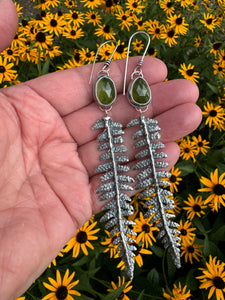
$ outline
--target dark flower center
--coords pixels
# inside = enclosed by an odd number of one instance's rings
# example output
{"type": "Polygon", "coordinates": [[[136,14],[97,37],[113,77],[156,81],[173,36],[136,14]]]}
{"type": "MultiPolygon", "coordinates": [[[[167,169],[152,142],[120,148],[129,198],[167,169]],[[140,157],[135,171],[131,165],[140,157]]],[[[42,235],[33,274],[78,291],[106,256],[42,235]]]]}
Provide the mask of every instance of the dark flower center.
{"type": "Polygon", "coordinates": [[[75,30],[71,30],[70,34],[72,35],[70,36],[75,36],[76,34],[75,30]]]}
{"type": "Polygon", "coordinates": [[[176,178],[177,179],[175,175],[171,175],[169,180],[171,180],[169,181],[173,183],[176,182],[176,178]]]}
{"type": "Polygon", "coordinates": [[[213,49],[216,50],[217,50],[221,47],[222,43],[214,43],[213,45],[213,49]]]}
{"type": "Polygon", "coordinates": [[[92,14],[91,17],[92,20],[95,20],[96,19],[96,15],[94,14],[92,14]]]}
{"type": "Polygon", "coordinates": [[[13,51],[10,49],[8,49],[7,52],[8,55],[13,55],[13,51]]]}
{"type": "Polygon", "coordinates": [[[151,46],[148,50],[148,54],[150,55],[154,55],[155,53],[155,49],[152,47],[151,46]]]}
{"type": "Polygon", "coordinates": [[[149,233],[150,231],[150,226],[148,224],[144,224],[142,225],[142,229],[145,233],[149,233]]]}
{"type": "Polygon", "coordinates": [[[81,230],[82,231],[79,231],[76,238],[79,243],[82,244],[80,243],[85,243],[87,240],[87,236],[86,232],[81,230]]]}
{"type": "Polygon", "coordinates": [[[123,21],[126,21],[127,20],[127,16],[125,15],[123,15],[122,18],[123,21]]]}
{"type": "Polygon", "coordinates": [[[211,18],[210,18],[206,20],[207,25],[213,24],[212,23],[213,19],[211,18]]]}
{"type": "Polygon", "coordinates": [[[106,7],[110,7],[109,8],[113,6],[113,2],[111,0],[107,0],[106,3],[106,7]]]}
{"type": "Polygon", "coordinates": [[[68,294],[68,290],[66,286],[61,286],[57,289],[56,293],[56,297],[58,300],[62,300],[66,299],[68,294]]]}
{"type": "Polygon", "coordinates": [[[87,52],[86,55],[87,58],[90,58],[91,57],[91,53],[89,52],[87,52]]]}
{"type": "Polygon", "coordinates": [[[123,300],[123,299],[125,295],[125,293],[123,291],[118,297],[117,299],[119,300],[123,300]]]}
{"type": "Polygon", "coordinates": [[[63,16],[63,12],[62,11],[58,11],[57,13],[59,17],[62,16],[63,16]]]}
{"type": "Polygon", "coordinates": [[[72,17],[74,20],[78,19],[78,15],[75,11],[72,15],[72,17]]]}
{"type": "Polygon", "coordinates": [[[159,34],[160,33],[160,29],[158,28],[156,28],[155,31],[156,34],[159,34]]]}
{"type": "Polygon", "coordinates": [[[203,147],[203,143],[202,142],[198,142],[197,146],[198,144],[198,147],[202,148],[200,147],[203,147]]]}
{"type": "Polygon", "coordinates": [[[120,54],[123,54],[124,52],[124,46],[122,45],[120,45],[118,46],[116,51],[120,54]]]}
{"type": "Polygon", "coordinates": [[[176,19],[176,23],[177,25],[181,25],[182,23],[182,19],[183,21],[182,17],[180,17],[176,19]]]}
{"type": "Polygon", "coordinates": [[[221,184],[217,184],[213,187],[213,191],[216,195],[221,196],[225,194],[225,187],[221,184]]]}
{"type": "Polygon", "coordinates": [[[225,287],[225,283],[223,279],[221,277],[217,276],[213,278],[213,282],[214,286],[218,289],[224,289],[225,287]]]}
{"type": "Polygon", "coordinates": [[[77,52],[74,56],[75,61],[78,62],[80,61],[80,54],[78,53],[77,52]]]}
{"type": "Polygon", "coordinates": [[[137,2],[135,2],[132,4],[133,8],[137,8],[138,6],[137,2]]]}
{"type": "Polygon", "coordinates": [[[169,38],[173,38],[175,33],[173,30],[170,30],[170,32],[169,30],[167,34],[169,38]]]}
{"type": "Polygon", "coordinates": [[[186,147],[184,150],[185,153],[190,153],[190,148],[186,147]]]}
{"type": "Polygon", "coordinates": [[[36,34],[36,41],[41,42],[39,43],[44,43],[46,40],[45,34],[42,32],[40,32],[36,34]]]}
{"type": "Polygon", "coordinates": [[[56,27],[57,25],[57,21],[54,19],[53,18],[50,22],[50,24],[52,27],[56,27]]]}
{"type": "Polygon", "coordinates": [[[143,25],[143,21],[140,20],[138,23],[139,26],[142,26],[143,25]]]}
{"type": "Polygon", "coordinates": [[[216,117],[217,115],[217,111],[215,110],[211,110],[209,113],[210,116],[212,117],[216,117]]]}
{"type": "Polygon", "coordinates": [[[186,73],[188,76],[192,76],[194,72],[194,69],[188,69],[186,72],[186,73]]]}
{"type": "Polygon", "coordinates": [[[185,229],[181,229],[181,231],[180,231],[182,236],[186,236],[187,234],[187,230],[185,229]]]}
{"type": "Polygon", "coordinates": [[[41,11],[41,15],[42,19],[44,17],[46,17],[46,12],[45,11],[41,11]]]}
{"type": "Polygon", "coordinates": [[[109,33],[110,31],[110,27],[111,26],[107,25],[103,28],[104,33],[109,33]]]}
{"type": "Polygon", "coordinates": [[[28,25],[28,21],[24,19],[22,21],[22,26],[25,27],[28,25]]]}
{"type": "Polygon", "coordinates": [[[169,2],[166,4],[167,8],[171,8],[172,6],[172,2],[169,2]]]}
{"type": "Polygon", "coordinates": [[[1,65],[0,68],[0,73],[4,73],[6,71],[5,67],[1,65]]]}
{"type": "Polygon", "coordinates": [[[189,253],[194,253],[194,247],[192,246],[188,246],[187,249],[189,253]]]}
{"type": "Polygon", "coordinates": [[[194,204],[193,206],[193,210],[196,212],[200,212],[201,210],[201,208],[199,204],[194,204]]]}

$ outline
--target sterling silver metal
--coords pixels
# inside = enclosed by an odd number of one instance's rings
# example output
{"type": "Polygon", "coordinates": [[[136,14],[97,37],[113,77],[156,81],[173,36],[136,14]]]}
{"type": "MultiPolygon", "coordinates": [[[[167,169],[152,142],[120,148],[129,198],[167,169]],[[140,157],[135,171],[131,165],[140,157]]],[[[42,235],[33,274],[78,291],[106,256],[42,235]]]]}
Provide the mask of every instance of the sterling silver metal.
{"type": "MultiPolygon", "coordinates": [[[[130,204],[131,198],[123,192],[134,190],[131,185],[135,180],[126,174],[130,169],[126,163],[129,161],[128,157],[123,154],[127,152],[127,148],[123,144],[123,136],[124,132],[120,123],[112,121],[111,117],[107,114],[112,107],[104,106],[96,99],[96,91],[95,87],[93,89],[94,97],[101,110],[105,111],[106,116],[98,121],[92,128],[96,130],[102,129],[103,130],[98,136],[99,143],[98,148],[99,151],[105,151],[100,155],[99,159],[102,163],[96,168],[96,173],[102,173],[101,178],[101,183],[96,192],[98,194],[101,201],[106,200],[110,201],[104,206],[105,213],[100,220],[102,222],[106,222],[105,228],[108,230],[111,229],[110,234],[111,237],[115,237],[113,244],[118,246],[119,255],[122,259],[125,265],[125,269],[131,281],[133,279],[134,267],[134,259],[136,247],[134,246],[135,240],[130,236],[134,236],[137,234],[129,227],[135,224],[134,222],[127,219],[127,217],[133,214],[133,208],[130,204]]],[[[105,43],[114,42],[116,46],[113,53],[104,65],[103,69],[98,72],[97,76],[97,80],[103,76],[106,76],[112,80],[109,76],[109,69],[110,63],[118,45],[116,41],[110,40],[101,45],[98,50],[93,65],[89,82],[91,82],[94,66],[99,50],[105,43]]],[[[96,85],[96,80],[94,86],[96,85]]]]}
{"type": "MultiPolygon", "coordinates": [[[[162,239],[165,248],[167,248],[175,264],[178,268],[181,266],[180,261],[180,246],[179,242],[180,238],[178,236],[179,232],[177,228],[179,224],[170,220],[175,215],[168,211],[174,209],[174,201],[170,198],[174,195],[165,188],[169,186],[169,181],[161,179],[163,178],[169,178],[171,174],[165,171],[159,171],[157,170],[168,167],[168,163],[163,160],[161,160],[167,157],[164,152],[158,152],[159,149],[164,148],[164,144],[160,140],[159,128],[157,120],[147,118],[143,115],[144,109],[147,109],[151,99],[146,104],[146,106],[138,107],[138,105],[130,100],[128,94],[128,98],[130,102],[140,113],[139,117],[130,121],[126,127],[139,126],[138,130],[134,133],[135,147],[137,149],[142,149],[136,154],[136,158],[140,160],[135,164],[134,169],[139,171],[137,178],[137,183],[135,188],[138,190],[143,190],[139,195],[139,199],[148,197],[149,199],[144,206],[147,210],[143,218],[148,218],[152,215],[151,223],[155,222],[155,226],[159,227],[160,231],[158,238],[162,239]]],[[[150,37],[145,31],[138,31],[131,36],[129,42],[124,79],[124,89],[123,93],[125,94],[126,77],[129,52],[129,48],[132,38],[137,34],[144,34],[149,39],[143,55],[131,76],[131,86],[133,83],[133,76],[143,77],[141,67],[150,42],[150,37]]]]}

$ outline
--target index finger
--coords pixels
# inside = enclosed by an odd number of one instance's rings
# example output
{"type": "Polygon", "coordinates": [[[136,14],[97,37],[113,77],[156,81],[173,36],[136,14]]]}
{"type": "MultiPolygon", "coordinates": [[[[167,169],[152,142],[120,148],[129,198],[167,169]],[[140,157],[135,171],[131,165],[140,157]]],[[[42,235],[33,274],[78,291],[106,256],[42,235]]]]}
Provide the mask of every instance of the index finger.
{"type": "MultiPolygon", "coordinates": [[[[47,100],[58,112],[62,116],[64,116],[80,109],[88,105],[93,101],[92,88],[93,83],[89,85],[89,79],[92,65],[85,65],[83,66],[48,74],[29,81],[24,84],[28,85],[31,88],[38,94],[47,100]]],[[[151,84],[163,81],[167,75],[167,69],[164,63],[160,59],[149,57],[145,57],[144,63],[142,69],[146,80],[151,84]]],[[[122,93],[125,65],[125,59],[113,61],[110,66],[110,76],[114,81],[117,89],[117,93],[122,93]]],[[[139,57],[131,57],[129,60],[127,79],[131,73],[132,73],[137,64],[139,57]]],[[[93,75],[95,77],[97,72],[103,67],[104,63],[97,63],[93,75]]]]}

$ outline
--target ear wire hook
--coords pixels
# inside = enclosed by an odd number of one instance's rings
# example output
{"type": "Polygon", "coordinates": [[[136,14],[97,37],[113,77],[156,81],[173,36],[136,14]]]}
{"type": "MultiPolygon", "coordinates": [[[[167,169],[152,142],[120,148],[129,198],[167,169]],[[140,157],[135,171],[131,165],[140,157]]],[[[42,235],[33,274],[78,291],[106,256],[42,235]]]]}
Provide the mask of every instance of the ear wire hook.
{"type": "Polygon", "coordinates": [[[109,67],[110,64],[113,56],[118,46],[118,45],[117,41],[113,40],[109,40],[100,45],[96,53],[95,58],[93,63],[91,72],[89,82],[90,85],[92,77],[94,69],[94,68],[96,61],[99,51],[102,47],[103,46],[108,43],[112,43],[111,42],[115,44],[116,45],[114,50],[109,59],[107,59],[103,68],[101,69],[104,70],[108,67],[109,67]]]}
{"type": "Polygon", "coordinates": [[[143,34],[147,37],[148,41],[144,52],[141,59],[139,61],[137,67],[141,67],[142,64],[150,43],[150,37],[148,33],[144,31],[138,31],[136,32],[130,37],[128,45],[127,55],[125,68],[124,81],[123,91],[123,95],[125,95],[126,83],[127,71],[128,65],[128,61],[130,48],[131,42],[135,35],[139,34],[143,34]]]}

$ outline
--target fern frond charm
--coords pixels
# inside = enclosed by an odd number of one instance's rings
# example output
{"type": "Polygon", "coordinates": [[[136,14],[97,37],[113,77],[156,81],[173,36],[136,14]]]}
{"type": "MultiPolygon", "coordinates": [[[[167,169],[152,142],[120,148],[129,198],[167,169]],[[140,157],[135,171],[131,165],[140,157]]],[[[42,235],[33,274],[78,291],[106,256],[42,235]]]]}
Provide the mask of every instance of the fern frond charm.
{"type": "Polygon", "coordinates": [[[99,187],[96,192],[100,194],[100,200],[111,200],[105,206],[106,213],[103,216],[100,221],[107,222],[105,226],[107,230],[111,229],[110,236],[117,236],[114,240],[114,245],[118,245],[119,255],[125,264],[125,268],[129,277],[133,279],[134,263],[133,257],[135,256],[134,252],[136,248],[134,245],[135,241],[131,236],[135,235],[135,232],[128,227],[134,225],[135,223],[125,218],[133,214],[133,208],[130,204],[131,199],[123,192],[133,190],[130,184],[135,181],[131,177],[125,174],[129,169],[129,167],[123,163],[128,162],[128,157],[124,155],[127,150],[123,144],[123,132],[121,123],[113,122],[109,116],[107,116],[103,119],[98,120],[92,129],[103,129],[103,132],[99,134],[98,139],[99,143],[98,150],[104,152],[100,157],[100,161],[104,162],[96,168],[96,172],[104,173],[101,177],[102,184],[99,187]]]}
{"type": "Polygon", "coordinates": [[[170,219],[175,216],[168,211],[174,208],[174,201],[171,199],[172,193],[164,188],[169,185],[168,181],[161,179],[166,177],[170,177],[170,173],[165,171],[157,171],[158,168],[162,169],[168,166],[167,162],[159,160],[166,157],[165,152],[155,151],[164,148],[164,144],[159,141],[160,137],[159,131],[160,129],[157,121],[149,118],[146,118],[141,114],[138,118],[131,120],[127,126],[130,127],[139,125],[139,129],[134,133],[134,139],[138,141],[134,144],[136,149],[143,148],[137,153],[136,158],[141,159],[135,166],[134,169],[140,171],[137,177],[138,183],[136,187],[137,190],[141,189],[145,191],[140,193],[139,198],[144,198],[148,197],[149,199],[145,204],[145,208],[148,209],[144,216],[146,219],[152,215],[151,222],[156,222],[156,226],[161,230],[158,236],[171,255],[175,264],[179,269],[180,265],[180,249],[179,238],[177,235],[179,232],[176,228],[180,225],[170,219]]]}

